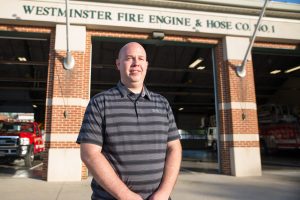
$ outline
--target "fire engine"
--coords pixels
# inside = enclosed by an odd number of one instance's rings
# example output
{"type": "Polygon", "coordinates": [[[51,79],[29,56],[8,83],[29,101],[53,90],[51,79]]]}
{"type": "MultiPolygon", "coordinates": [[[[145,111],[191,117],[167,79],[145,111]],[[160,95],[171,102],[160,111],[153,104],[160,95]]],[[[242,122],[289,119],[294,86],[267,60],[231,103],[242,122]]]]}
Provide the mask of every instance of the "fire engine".
{"type": "Polygon", "coordinates": [[[26,167],[32,167],[34,159],[35,159],[36,155],[44,151],[45,149],[44,142],[40,128],[36,122],[14,121],[7,120],[5,121],[1,120],[0,123],[0,160],[2,163],[5,162],[7,163],[12,162],[17,159],[24,159],[26,167]]]}
{"type": "Polygon", "coordinates": [[[290,106],[284,105],[268,104],[270,105],[265,105],[261,106],[258,110],[259,125],[259,129],[260,143],[262,152],[267,154],[278,150],[287,149],[300,149],[300,133],[299,118],[298,113],[292,110],[290,106]]]}

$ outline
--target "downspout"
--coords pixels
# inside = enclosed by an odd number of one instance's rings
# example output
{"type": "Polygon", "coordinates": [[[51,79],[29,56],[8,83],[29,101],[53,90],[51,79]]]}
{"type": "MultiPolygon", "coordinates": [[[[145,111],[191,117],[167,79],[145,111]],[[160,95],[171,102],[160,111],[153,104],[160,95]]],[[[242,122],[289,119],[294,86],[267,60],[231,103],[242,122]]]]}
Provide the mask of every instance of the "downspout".
{"type": "Polygon", "coordinates": [[[262,11],[260,15],[257,23],[253,34],[250,40],[250,43],[247,50],[241,66],[239,66],[236,68],[236,72],[239,77],[245,77],[246,73],[246,66],[245,66],[247,62],[248,56],[249,58],[249,53],[251,52],[252,48],[253,45],[257,34],[257,30],[259,29],[261,21],[264,15],[267,5],[270,0],[265,0],[265,2],[262,11]]]}

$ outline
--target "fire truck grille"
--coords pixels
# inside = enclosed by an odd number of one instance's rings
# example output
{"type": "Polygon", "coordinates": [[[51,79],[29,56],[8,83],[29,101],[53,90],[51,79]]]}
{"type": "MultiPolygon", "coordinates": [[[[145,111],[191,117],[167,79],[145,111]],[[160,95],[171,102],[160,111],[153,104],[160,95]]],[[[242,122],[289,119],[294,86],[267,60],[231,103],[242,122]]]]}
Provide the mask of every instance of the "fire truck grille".
{"type": "Polygon", "coordinates": [[[18,143],[18,138],[1,137],[0,140],[0,146],[16,146],[18,143]]]}

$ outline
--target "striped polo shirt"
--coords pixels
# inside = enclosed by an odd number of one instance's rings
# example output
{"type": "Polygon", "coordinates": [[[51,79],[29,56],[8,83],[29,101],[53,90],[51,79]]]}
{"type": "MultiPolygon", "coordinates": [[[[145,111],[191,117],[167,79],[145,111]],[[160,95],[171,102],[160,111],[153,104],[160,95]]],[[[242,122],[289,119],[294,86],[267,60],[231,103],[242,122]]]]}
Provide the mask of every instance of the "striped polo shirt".
{"type": "MultiPolygon", "coordinates": [[[[150,91],[144,86],[142,93],[137,95],[128,90],[120,81],[117,86],[94,96],[90,101],[87,107],[79,135],[77,139],[77,143],[90,143],[102,146],[102,152],[121,179],[131,190],[139,194],[146,199],[158,188],[162,178],[164,167],[167,147],[167,143],[180,138],[171,108],[166,98],[150,91]]],[[[115,199],[102,189],[93,178],[92,185],[93,199],[115,199]]]]}

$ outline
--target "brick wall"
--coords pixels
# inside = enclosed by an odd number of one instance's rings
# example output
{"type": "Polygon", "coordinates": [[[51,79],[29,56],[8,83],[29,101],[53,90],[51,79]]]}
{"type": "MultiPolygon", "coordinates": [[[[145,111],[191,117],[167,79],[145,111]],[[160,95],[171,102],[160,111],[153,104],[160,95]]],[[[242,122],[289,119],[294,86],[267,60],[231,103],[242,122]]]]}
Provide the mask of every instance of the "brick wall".
{"type": "Polygon", "coordinates": [[[252,61],[248,61],[246,64],[246,76],[243,78],[237,76],[236,68],[242,64],[242,60],[226,60],[223,58],[225,50],[220,42],[216,49],[218,83],[218,93],[219,97],[218,101],[219,105],[224,104],[231,104],[236,103],[238,108],[219,108],[219,116],[220,128],[219,126],[221,140],[220,145],[221,173],[231,175],[232,171],[230,151],[233,147],[259,147],[259,141],[240,141],[234,138],[235,135],[248,134],[258,135],[258,128],[257,113],[256,109],[247,109],[243,107],[243,103],[256,105],[255,87],[252,61]]]}
{"type": "MultiPolygon", "coordinates": [[[[215,49],[216,62],[218,86],[218,102],[219,104],[223,102],[230,102],[231,100],[230,91],[228,90],[230,83],[230,79],[228,76],[229,70],[226,66],[226,64],[223,60],[223,54],[224,56],[222,41],[221,42],[220,40],[215,49]]],[[[228,174],[232,173],[231,172],[230,163],[230,149],[232,146],[232,142],[225,142],[221,141],[219,142],[220,162],[220,168],[221,173],[228,174]]],[[[222,111],[224,112],[219,112],[219,130],[220,134],[232,133],[232,120],[231,113],[229,113],[222,111]]]]}
{"type": "MultiPolygon", "coordinates": [[[[52,135],[59,134],[63,135],[68,134],[73,134],[75,139],[77,135],[78,135],[85,110],[85,107],[80,105],[80,100],[89,100],[90,80],[90,38],[86,37],[86,48],[85,52],[71,52],[76,64],[72,70],[65,70],[63,67],[63,60],[66,56],[66,51],[55,51],[54,47],[55,39],[55,33],[53,30],[51,37],[48,80],[47,99],[61,99],[59,104],[46,105],[46,134],[52,135]],[[73,105],[69,103],[69,99],[77,99],[78,105],[73,105]]],[[[79,148],[79,145],[74,142],[76,141],[53,141],[51,140],[46,142],[47,151],[50,148],[79,148]]],[[[48,163],[44,161],[43,170],[43,179],[47,179],[47,167],[48,163]]],[[[87,171],[84,165],[82,165],[82,173],[87,171]]],[[[83,173],[83,178],[87,177],[86,173],[83,173]]]]}

